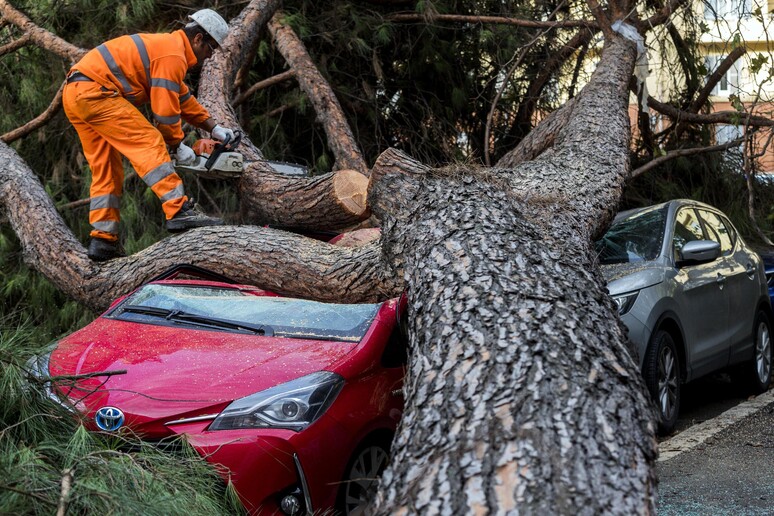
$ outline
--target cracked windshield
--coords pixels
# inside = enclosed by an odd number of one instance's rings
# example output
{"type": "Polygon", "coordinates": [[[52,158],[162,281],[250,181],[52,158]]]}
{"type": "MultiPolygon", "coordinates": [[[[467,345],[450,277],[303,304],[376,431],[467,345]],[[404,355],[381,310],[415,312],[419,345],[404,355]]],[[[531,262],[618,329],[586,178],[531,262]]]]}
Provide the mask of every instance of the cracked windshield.
{"type": "Polygon", "coordinates": [[[613,264],[639,262],[653,260],[659,256],[662,246],[666,216],[666,209],[660,209],[637,214],[614,223],[604,236],[594,244],[601,264],[613,264]]]}
{"type": "Polygon", "coordinates": [[[265,334],[281,337],[347,341],[358,342],[369,328],[380,304],[336,304],[269,296],[259,296],[234,289],[155,284],[143,287],[120,304],[109,316],[124,320],[155,324],[172,324],[175,317],[194,315],[197,322],[229,322],[229,328],[218,327],[218,329],[232,329],[234,325],[267,330],[265,334]],[[142,307],[142,312],[137,311],[137,307],[142,307]]]}

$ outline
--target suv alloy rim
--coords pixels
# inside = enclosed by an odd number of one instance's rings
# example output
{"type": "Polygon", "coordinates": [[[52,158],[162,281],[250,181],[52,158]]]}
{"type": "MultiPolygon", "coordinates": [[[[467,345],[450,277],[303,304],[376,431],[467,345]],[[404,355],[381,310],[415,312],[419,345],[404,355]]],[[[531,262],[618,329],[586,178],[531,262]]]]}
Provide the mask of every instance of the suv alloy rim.
{"type": "Polygon", "coordinates": [[[664,419],[670,420],[675,409],[677,394],[678,382],[675,358],[670,348],[665,346],[661,351],[659,355],[658,365],[659,369],[659,377],[658,392],[660,408],[664,419]]]}
{"type": "Polygon", "coordinates": [[[770,374],[771,360],[771,352],[770,348],[771,344],[768,326],[765,322],[761,321],[758,326],[757,330],[755,356],[756,364],[756,368],[759,380],[762,384],[767,382],[770,374]]]}

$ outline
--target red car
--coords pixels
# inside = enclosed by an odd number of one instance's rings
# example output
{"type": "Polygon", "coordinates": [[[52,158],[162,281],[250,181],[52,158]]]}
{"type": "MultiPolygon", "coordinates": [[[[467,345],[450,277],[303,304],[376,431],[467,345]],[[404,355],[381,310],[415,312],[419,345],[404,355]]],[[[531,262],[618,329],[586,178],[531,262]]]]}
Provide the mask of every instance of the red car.
{"type": "Polygon", "coordinates": [[[37,358],[41,374],[53,376],[97,374],[67,386],[57,385],[54,390],[87,418],[92,429],[107,432],[130,431],[149,441],[162,441],[183,434],[198,452],[232,482],[249,513],[296,515],[334,508],[346,514],[359,511],[375,489],[377,477],[387,461],[390,444],[403,407],[402,384],[407,355],[398,299],[376,304],[334,304],[282,297],[255,287],[205,279],[204,270],[185,266],[150,282],[117,301],[91,324],[59,341],[50,355],[37,358]]]}

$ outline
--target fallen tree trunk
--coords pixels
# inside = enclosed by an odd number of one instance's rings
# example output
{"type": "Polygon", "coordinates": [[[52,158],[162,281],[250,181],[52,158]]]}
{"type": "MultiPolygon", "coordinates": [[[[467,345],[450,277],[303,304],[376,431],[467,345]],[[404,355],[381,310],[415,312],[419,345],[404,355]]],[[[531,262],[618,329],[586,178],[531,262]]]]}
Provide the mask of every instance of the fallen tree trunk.
{"type": "Polygon", "coordinates": [[[635,55],[632,43],[617,37],[606,45],[597,73],[577,101],[572,119],[561,129],[551,150],[509,172],[459,168],[428,172],[424,166],[391,152],[388,174],[377,171],[372,200],[375,212],[383,221],[383,247],[386,265],[405,277],[409,288],[410,364],[406,379],[406,409],[394,444],[392,462],[384,474],[373,512],[379,514],[449,513],[604,514],[651,514],[655,512],[655,425],[647,393],[597,266],[591,238],[604,228],[614,210],[628,166],[628,124],[625,94],[635,55]],[[578,146],[585,125],[588,138],[578,146]]]}

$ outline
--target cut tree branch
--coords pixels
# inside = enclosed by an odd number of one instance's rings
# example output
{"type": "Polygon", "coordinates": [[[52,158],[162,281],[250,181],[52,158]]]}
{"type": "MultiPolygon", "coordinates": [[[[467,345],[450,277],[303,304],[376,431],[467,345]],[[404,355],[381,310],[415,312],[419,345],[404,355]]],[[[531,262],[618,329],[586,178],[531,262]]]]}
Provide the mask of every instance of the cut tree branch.
{"type": "MultiPolygon", "coordinates": [[[[299,229],[332,230],[351,226],[369,217],[370,213],[365,204],[367,179],[361,172],[347,169],[311,178],[288,177],[277,174],[265,160],[259,148],[245,136],[239,149],[249,163],[238,185],[244,221],[263,225],[270,224],[299,229]]],[[[199,85],[199,99],[207,108],[214,119],[227,126],[237,128],[239,124],[234,110],[229,101],[234,79],[245,59],[249,58],[257,42],[260,29],[266,26],[280,4],[280,0],[253,0],[229,23],[229,33],[216,58],[205,61],[199,85]]],[[[328,142],[331,147],[341,145],[334,142],[328,142]]],[[[308,97],[314,93],[306,91],[308,97]]]]}

